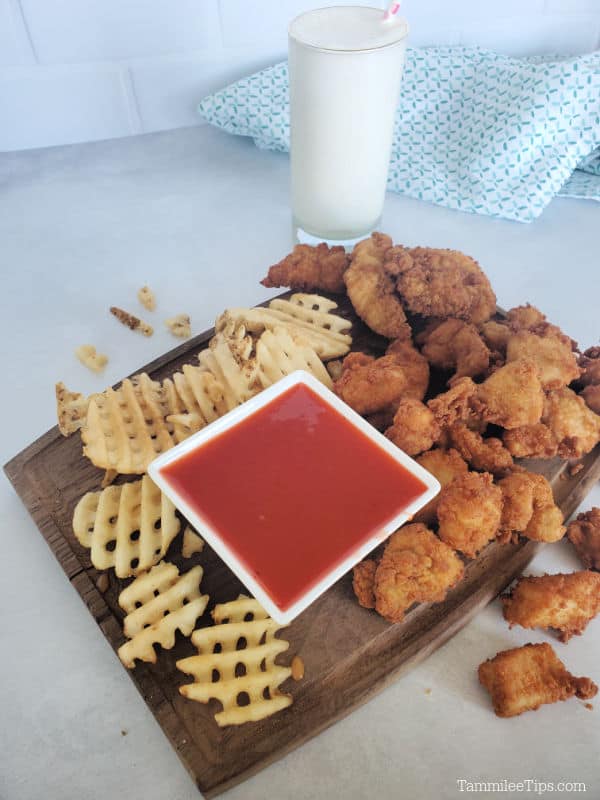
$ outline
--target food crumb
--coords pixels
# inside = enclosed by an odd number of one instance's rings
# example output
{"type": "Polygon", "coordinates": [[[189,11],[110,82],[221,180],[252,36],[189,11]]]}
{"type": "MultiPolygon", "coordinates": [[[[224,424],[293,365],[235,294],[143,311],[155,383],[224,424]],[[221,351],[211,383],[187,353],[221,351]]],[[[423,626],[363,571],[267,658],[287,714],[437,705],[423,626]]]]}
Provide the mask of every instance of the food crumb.
{"type": "Polygon", "coordinates": [[[298,656],[294,656],[291,663],[292,678],[296,681],[300,681],[304,676],[304,663],[302,659],[298,656]]]}
{"type": "Polygon", "coordinates": [[[565,481],[568,480],[569,477],[565,471],[563,471],[562,473],[561,471],[559,478],[561,481],[565,481]]]}
{"type": "Polygon", "coordinates": [[[156,301],[155,296],[152,290],[146,285],[138,290],[138,300],[146,309],[150,311],[154,311],[156,307],[156,301]]]}
{"type": "Polygon", "coordinates": [[[584,704],[585,708],[591,711],[594,707],[593,708],[593,704],[588,702],[584,704]]]}
{"type": "Polygon", "coordinates": [[[580,472],[584,467],[583,463],[579,462],[579,463],[571,465],[569,468],[569,475],[574,476],[580,472]]]}
{"type": "Polygon", "coordinates": [[[424,692],[426,695],[430,695],[432,693],[432,689],[430,688],[425,688],[424,692]]]}
{"type": "Polygon", "coordinates": [[[121,732],[121,736],[126,736],[128,732],[126,729],[122,729],[121,732]]]}
{"type": "Polygon", "coordinates": [[[101,593],[106,592],[109,586],[109,578],[107,573],[102,573],[99,577],[96,582],[96,586],[101,593]]]}

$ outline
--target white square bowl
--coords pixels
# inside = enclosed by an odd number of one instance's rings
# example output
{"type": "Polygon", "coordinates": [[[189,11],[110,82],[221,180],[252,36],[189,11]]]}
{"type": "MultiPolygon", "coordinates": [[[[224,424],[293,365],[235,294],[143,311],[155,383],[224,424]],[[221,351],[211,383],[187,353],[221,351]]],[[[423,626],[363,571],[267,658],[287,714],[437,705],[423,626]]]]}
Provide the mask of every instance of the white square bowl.
{"type": "Polygon", "coordinates": [[[309,373],[299,370],[287,376],[205,427],[175,447],[158,456],[149,466],[148,471],[151,478],[204,538],[276,622],[285,625],[297,616],[334,583],[435,496],[440,491],[440,485],[436,479],[309,373]],[[328,406],[351,423],[355,428],[424,484],[424,491],[409,504],[399,509],[397,514],[326,574],[289,607],[282,610],[264,588],[255,580],[221,536],[198,509],[194,509],[172,484],[162,470],[250,417],[256,412],[267,406],[292,387],[302,383],[325,401],[328,406]]]}

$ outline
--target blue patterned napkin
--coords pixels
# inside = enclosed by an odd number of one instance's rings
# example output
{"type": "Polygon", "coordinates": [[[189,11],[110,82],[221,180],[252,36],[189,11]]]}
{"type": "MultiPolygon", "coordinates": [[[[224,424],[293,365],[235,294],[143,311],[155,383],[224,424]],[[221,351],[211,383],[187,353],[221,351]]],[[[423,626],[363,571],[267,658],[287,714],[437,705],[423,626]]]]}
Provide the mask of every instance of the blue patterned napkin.
{"type": "MultiPolygon", "coordinates": [[[[388,184],[390,190],[452,208],[526,222],[536,219],[556,194],[600,200],[600,51],[577,57],[515,59],[477,48],[440,47],[408,50],[400,102],[397,112],[388,184]]],[[[231,133],[252,137],[259,148],[287,151],[289,144],[288,64],[281,63],[242,80],[204,99],[198,108],[203,118],[231,133]]]]}

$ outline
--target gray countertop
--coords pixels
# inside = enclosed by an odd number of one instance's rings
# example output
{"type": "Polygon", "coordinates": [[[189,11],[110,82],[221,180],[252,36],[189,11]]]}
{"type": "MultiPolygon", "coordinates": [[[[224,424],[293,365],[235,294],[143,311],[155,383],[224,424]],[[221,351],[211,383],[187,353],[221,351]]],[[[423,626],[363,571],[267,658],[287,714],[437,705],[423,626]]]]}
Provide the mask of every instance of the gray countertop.
{"type": "MultiPolygon", "coordinates": [[[[254,304],[272,295],[257,282],[291,247],[287,156],[257,150],[251,142],[202,127],[113,141],[0,155],[0,262],[3,295],[1,321],[6,380],[3,394],[2,464],[55,423],[53,387],[57,379],[82,392],[99,391],[176,344],[161,320],[181,311],[191,314],[194,332],[201,332],[226,305],[254,304]],[[159,304],[153,338],[131,335],[106,313],[110,304],[136,309],[135,291],[146,282],[155,289],[159,304]],[[73,348],[88,341],[111,358],[103,377],[95,377],[74,359],[73,348]]],[[[0,732],[0,797],[4,800],[55,798],[62,800],[101,800],[113,796],[151,800],[192,800],[199,795],[161,731],[6,480],[0,483],[3,577],[0,583],[0,683],[3,699],[0,732]]],[[[227,794],[231,798],[405,797],[414,800],[461,797],[457,780],[584,781],[588,797],[600,797],[600,713],[574,700],[508,720],[497,719],[476,679],[476,665],[502,648],[550,639],[540,631],[508,630],[496,601],[426,662],[331,729],[227,794]]],[[[557,198],[538,221],[528,225],[464,214],[389,194],[382,228],[401,243],[458,248],[476,257],[489,275],[502,307],[531,301],[585,346],[598,342],[598,238],[600,205],[557,198]]],[[[554,648],[572,672],[600,680],[600,618],[581,636],[554,648]]],[[[569,571],[579,566],[567,543],[547,547],[532,563],[531,572],[569,571]]],[[[600,490],[597,485],[584,505],[600,504],[600,490]]]]}

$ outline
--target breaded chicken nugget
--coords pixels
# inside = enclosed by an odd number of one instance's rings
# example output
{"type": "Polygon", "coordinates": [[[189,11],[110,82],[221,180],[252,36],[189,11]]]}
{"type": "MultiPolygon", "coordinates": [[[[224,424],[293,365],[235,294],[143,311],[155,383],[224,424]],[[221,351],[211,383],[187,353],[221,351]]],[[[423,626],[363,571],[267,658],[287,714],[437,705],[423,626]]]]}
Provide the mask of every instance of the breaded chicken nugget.
{"type": "MultiPolygon", "coordinates": [[[[415,459],[419,464],[436,477],[442,487],[446,486],[457,477],[468,472],[468,465],[456,450],[435,448],[420,455],[415,459]]],[[[435,520],[439,495],[434,498],[415,514],[414,521],[432,524],[435,520]]]]}
{"type": "Polygon", "coordinates": [[[493,437],[483,438],[477,431],[471,430],[465,422],[457,420],[448,430],[450,442],[460,455],[476,469],[493,473],[495,475],[502,474],[513,467],[513,458],[500,439],[493,437]]]}
{"type": "Polygon", "coordinates": [[[566,529],[563,525],[563,517],[562,512],[555,503],[551,486],[544,476],[523,470],[512,472],[497,483],[503,494],[503,504],[500,531],[498,535],[499,541],[507,542],[513,540],[520,534],[536,541],[555,542],[563,537],[566,529]]]}
{"type": "Polygon", "coordinates": [[[393,356],[397,364],[402,367],[406,375],[407,381],[403,395],[422,401],[428,389],[430,374],[429,365],[427,359],[413,346],[411,342],[400,339],[391,343],[386,350],[386,355],[393,356]]]}
{"type": "Polygon", "coordinates": [[[532,362],[522,361],[515,361],[500,368],[478,386],[477,393],[472,402],[473,408],[487,421],[509,429],[538,423],[542,415],[544,403],[544,395],[541,383],[538,377],[536,367],[532,362]]]}
{"type": "Polygon", "coordinates": [[[344,359],[342,375],[334,384],[334,391],[340,398],[360,414],[371,414],[381,411],[398,402],[407,384],[406,374],[403,368],[398,365],[394,356],[384,356],[377,359],[362,353],[351,353],[344,359]]]}
{"type": "Polygon", "coordinates": [[[441,434],[440,428],[431,410],[420,401],[409,397],[402,397],[395,413],[392,426],[385,431],[385,436],[409,455],[413,456],[430,449],[441,434]]]}
{"type": "Polygon", "coordinates": [[[600,573],[588,571],[580,571],[575,573],[520,577],[512,591],[502,597],[504,617],[511,626],[518,625],[525,628],[552,628],[559,631],[559,640],[566,643],[572,635],[580,635],[588,624],[600,611],[600,573]]]}
{"type": "Polygon", "coordinates": [[[578,678],[569,673],[555,654],[553,649],[548,643],[530,644],[520,647],[499,652],[495,657],[481,664],[478,670],[479,681],[490,694],[495,712],[499,717],[511,717],[530,710],[536,710],[543,704],[566,700],[574,695],[581,699],[590,699],[596,695],[598,688],[590,678],[584,677],[578,678]]]}
{"type": "Polygon", "coordinates": [[[262,285],[268,288],[277,287],[287,287],[303,291],[323,290],[335,293],[340,293],[345,291],[343,276],[349,264],[350,259],[343,246],[334,246],[330,248],[326,243],[321,243],[316,246],[301,244],[296,245],[292,253],[288,255],[281,261],[269,268],[267,276],[261,281],[262,285]]]}
{"type": "Polygon", "coordinates": [[[429,327],[421,338],[423,344],[422,353],[430,364],[444,370],[456,369],[451,381],[463,377],[475,377],[486,372],[490,362],[490,351],[474,325],[455,318],[449,318],[442,322],[435,323],[429,327]]]}
{"type": "Polygon", "coordinates": [[[528,425],[503,431],[502,437],[504,445],[514,458],[551,458],[557,455],[558,449],[558,444],[551,431],[545,423],[540,422],[533,425],[528,425]]]}
{"type": "Polygon", "coordinates": [[[396,293],[394,280],[384,269],[385,254],[392,244],[391,239],[384,234],[373,233],[370,238],[358,243],[354,248],[349,268],[344,272],[344,280],[348,296],[358,316],[375,332],[390,339],[401,339],[410,341],[412,334],[400,299],[396,293]]]}
{"type": "Polygon", "coordinates": [[[493,476],[488,473],[475,473],[471,472],[456,478],[440,491],[437,512],[439,524],[438,536],[445,542],[470,558],[474,558],[483,547],[494,538],[500,526],[502,510],[502,490],[493,484],[493,476]]]}
{"type": "Polygon", "coordinates": [[[541,336],[531,331],[523,330],[512,335],[508,340],[506,352],[506,362],[527,361],[534,363],[537,369],[540,380],[544,389],[560,388],[569,384],[580,375],[580,369],[577,364],[577,359],[571,348],[569,341],[554,335],[541,336]]]}
{"type": "Polygon", "coordinates": [[[558,445],[558,454],[563,458],[579,458],[591,451],[600,439],[600,416],[594,413],[577,394],[566,386],[547,393],[543,410],[542,421],[551,431],[558,445]]]}
{"type": "Polygon", "coordinates": [[[600,571],[600,508],[592,507],[589,511],[580,513],[568,526],[567,535],[582,562],[587,568],[600,571]]]}
{"type": "Polygon", "coordinates": [[[417,523],[404,526],[390,537],[375,573],[374,592],[377,612],[390,622],[401,622],[406,611],[415,603],[442,601],[446,596],[448,590],[460,580],[464,572],[463,563],[453,549],[439,540],[434,533],[423,525],[417,523]]]}
{"type": "Polygon", "coordinates": [[[477,392],[478,387],[471,378],[466,377],[456,381],[449,390],[428,401],[427,405],[433,413],[441,428],[447,428],[459,420],[467,420],[471,414],[471,403],[477,392]]]}
{"type": "Polygon", "coordinates": [[[354,566],[353,571],[353,589],[360,605],[369,609],[375,608],[375,597],[374,592],[375,574],[377,567],[377,562],[372,559],[366,559],[354,566]]]}

